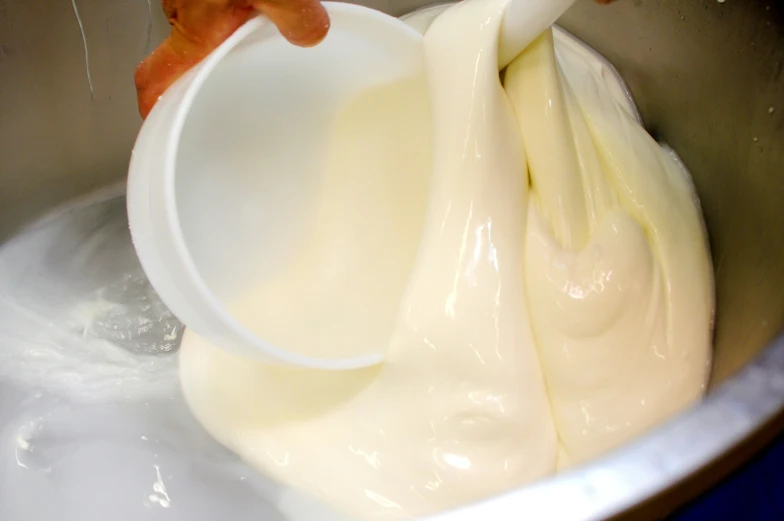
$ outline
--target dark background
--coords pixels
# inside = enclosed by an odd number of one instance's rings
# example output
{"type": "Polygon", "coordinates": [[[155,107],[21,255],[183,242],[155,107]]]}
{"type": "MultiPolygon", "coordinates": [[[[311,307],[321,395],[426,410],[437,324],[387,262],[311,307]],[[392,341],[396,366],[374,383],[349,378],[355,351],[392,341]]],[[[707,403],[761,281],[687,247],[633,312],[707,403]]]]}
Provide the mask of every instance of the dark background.
{"type": "Polygon", "coordinates": [[[758,455],[707,493],[703,495],[671,516],[667,521],[784,521],[784,434],[780,434],[771,444],[758,455]]]}

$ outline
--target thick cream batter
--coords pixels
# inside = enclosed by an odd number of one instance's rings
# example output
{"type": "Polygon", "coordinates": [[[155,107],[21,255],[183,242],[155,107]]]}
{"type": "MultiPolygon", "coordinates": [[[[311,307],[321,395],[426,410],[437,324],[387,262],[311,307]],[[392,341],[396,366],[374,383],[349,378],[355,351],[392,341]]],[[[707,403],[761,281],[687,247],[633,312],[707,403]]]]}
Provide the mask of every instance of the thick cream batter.
{"type": "Polygon", "coordinates": [[[506,89],[521,123],[532,186],[526,244],[525,274],[532,321],[559,436],[572,461],[585,460],[633,436],[697,399],[703,393],[709,370],[713,298],[712,273],[705,234],[689,176],[606,91],[584,61],[563,52],[559,75],[551,31],[547,31],[507,68],[506,89]]]}
{"type": "MultiPolygon", "coordinates": [[[[561,33],[555,46],[549,28],[510,64],[501,87],[497,53],[501,23],[507,0],[469,0],[448,9],[432,21],[422,22],[433,125],[432,170],[426,214],[396,229],[406,252],[419,245],[414,257],[403,255],[390,269],[395,273],[413,257],[385,364],[361,371],[333,372],[277,368],[240,359],[187,332],[181,347],[180,369],[185,393],[195,415],[218,440],[271,477],[311,494],[358,518],[398,519],[426,515],[520,485],[607,450],[693,402],[703,390],[708,371],[713,296],[707,244],[691,183],[679,164],[644,132],[621,88],[594,57],[561,33]]],[[[327,171],[344,173],[347,184],[361,164],[338,158],[327,171]]],[[[330,250],[316,248],[310,259],[314,272],[330,250]]],[[[351,228],[350,211],[326,205],[351,228]]],[[[334,263],[349,262],[350,253],[330,249],[334,263]]],[[[341,310],[343,294],[336,291],[332,305],[341,310]]],[[[420,167],[431,159],[422,153],[420,167]]]]}

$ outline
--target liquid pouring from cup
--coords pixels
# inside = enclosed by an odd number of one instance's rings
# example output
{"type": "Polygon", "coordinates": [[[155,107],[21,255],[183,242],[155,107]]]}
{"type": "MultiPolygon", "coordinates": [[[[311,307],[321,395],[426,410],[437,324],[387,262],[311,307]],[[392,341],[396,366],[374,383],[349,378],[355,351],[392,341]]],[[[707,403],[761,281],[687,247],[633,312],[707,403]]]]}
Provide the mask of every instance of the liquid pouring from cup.
{"type": "MultiPolygon", "coordinates": [[[[417,237],[425,218],[427,200],[412,201],[404,191],[395,199],[387,196],[406,171],[411,185],[429,180],[430,152],[428,108],[411,101],[426,98],[421,36],[405,23],[371,9],[348,4],[324,2],[332,26],[325,40],[311,49],[292,45],[266,16],[252,18],[179,79],[160,98],[140,131],[130,166],[128,192],[129,223],[137,252],[149,279],[165,303],[194,332],[239,355],[270,363],[336,370],[371,366],[383,361],[418,247],[418,241],[387,241],[384,236],[417,237]],[[407,150],[373,150],[372,157],[358,152],[377,143],[400,141],[383,132],[411,133],[407,150]],[[349,169],[364,173],[350,182],[329,172],[349,169]]],[[[574,1],[537,2],[513,0],[507,5],[498,59],[505,65],[538,35],[519,31],[521,17],[535,17],[551,25],[574,1]]]]}

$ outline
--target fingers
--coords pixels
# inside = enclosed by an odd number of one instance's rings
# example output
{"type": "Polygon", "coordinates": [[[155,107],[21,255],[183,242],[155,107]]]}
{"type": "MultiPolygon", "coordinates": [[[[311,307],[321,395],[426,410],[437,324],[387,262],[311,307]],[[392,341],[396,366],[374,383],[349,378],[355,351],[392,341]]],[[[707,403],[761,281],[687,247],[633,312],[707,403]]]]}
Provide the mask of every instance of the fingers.
{"type": "Polygon", "coordinates": [[[170,36],[136,68],[135,79],[140,114],[145,118],[160,97],[179,77],[204,58],[227,38],[252,15],[253,10],[247,2],[234,0],[163,0],[163,9],[172,27],[170,36]]]}
{"type": "Polygon", "coordinates": [[[325,37],[329,27],[329,18],[326,11],[318,0],[163,0],[163,8],[172,27],[170,36],[136,68],[135,76],[139,113],[145,118],[163,93],[183,74],[203,59],[226,39],[252,15],[255,9],[267,15],[279,28],[281,34],[295,45],[310,46],[317,44],[325,37]]]}
{"type": "Polygon", "coordinates": [[[301,46],[312,46],[318,44],[326,35],[330,26],[329,16],[319,0],[249,0],[252,6],[269,17],[278,28],[283,36],[293,44],[301,46]]]}
{"type": "Polygon", "coordinates": [[[134,77],[136,86],[138,107],[141,117],[145,119],[159,98],[166,90],[170,86],[196,62],[185,59],[173,49],[171,42],[167,39],[137,67],[134,77]]]}

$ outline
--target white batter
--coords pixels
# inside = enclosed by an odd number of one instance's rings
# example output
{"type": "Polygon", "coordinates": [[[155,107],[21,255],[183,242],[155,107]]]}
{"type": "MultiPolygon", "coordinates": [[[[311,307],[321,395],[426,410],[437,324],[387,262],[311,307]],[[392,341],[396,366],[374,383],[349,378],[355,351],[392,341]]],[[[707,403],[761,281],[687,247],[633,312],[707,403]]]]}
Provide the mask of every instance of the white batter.
{"type": "MultiPolygon", "coordinates": [[[[239,359],[187,332],[181,347],[181,373],[185,394],[196,416],[216,438],[266,474],[309,493],[358,518],[395,519],[422,516],[512,488],[609,449],[694,401],[703,391],[708,372],[713,295],[708,250],[699,210],[689,179],[676,160],[657,145],[636,122],[634,109],[598,60],[562,34],[556,46],[549,28],[507,68],[504,89],[499,80],[497,50],[505,0],[468,0],[447,10],[426,27],[425,54],[434,128],[432,178],[422,227],[411,223],[401,244],[418,244],[386,363],[377,368],[342,373],[275,368],[239,359]]],[[[342,294],[337,291],[332,305],[340,310],[342,294]]],[[[314,269],[324,258],[313,255],[314,269]]]]}

